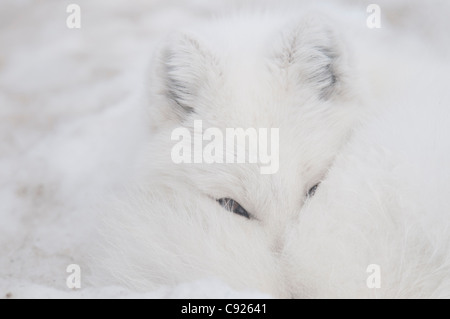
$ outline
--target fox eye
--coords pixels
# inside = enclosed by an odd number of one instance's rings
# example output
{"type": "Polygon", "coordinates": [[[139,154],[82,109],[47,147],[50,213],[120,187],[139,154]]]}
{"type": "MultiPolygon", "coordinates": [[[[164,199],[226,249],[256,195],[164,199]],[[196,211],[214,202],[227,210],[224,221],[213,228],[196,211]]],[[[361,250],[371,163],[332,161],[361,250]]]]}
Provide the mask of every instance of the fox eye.
{"type": "Polygon", "coordinates": [[[236,214],[244,217],[248,219],[250,219],[250,215],[239,203],[232,199],[228,198],[222,198],[217,200],[217,201],[221,206],[227,210],[236,214]]]}
{"type": "Polygon", "coordinates": [[[314,196],[319,185],[319,183],[315,185],[311,188],[309,190],[307,193],[308,198],[309,197],[313,197],[314,196]]]}

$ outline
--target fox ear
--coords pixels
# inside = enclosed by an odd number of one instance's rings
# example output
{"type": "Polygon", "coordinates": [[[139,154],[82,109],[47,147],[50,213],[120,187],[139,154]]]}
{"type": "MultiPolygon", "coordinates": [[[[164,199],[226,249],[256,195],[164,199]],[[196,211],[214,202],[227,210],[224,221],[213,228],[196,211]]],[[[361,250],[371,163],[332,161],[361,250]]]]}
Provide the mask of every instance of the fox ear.
{"type": "Polygon", "coordinates": [[[339,40],[333,29],[325,24],[321,17],[309,17],[300,23],[295,24],[286,30],[282,39],[282,49],[277,54],[276,58],[280,68],[289,70],[288,74],[293,77],[291,81],[296,81],[299,85],[304,86],[306,85],[316,90],[321,100],[328,100],[342,92],[345,83],[346,72],[345,53],[339,40]]]}
{"type": "Polygon", "coordinates": [[[191,35],[186,34],[182,34],[164,50],[162,60],[162,71],[166,97],[180,112],[187,113],[195,112],[195,104],[202,90],[207,87],[212,77],[211,73],[217,70],[217,62],[213,54],[200,44],[200,42],[191,35]]]}

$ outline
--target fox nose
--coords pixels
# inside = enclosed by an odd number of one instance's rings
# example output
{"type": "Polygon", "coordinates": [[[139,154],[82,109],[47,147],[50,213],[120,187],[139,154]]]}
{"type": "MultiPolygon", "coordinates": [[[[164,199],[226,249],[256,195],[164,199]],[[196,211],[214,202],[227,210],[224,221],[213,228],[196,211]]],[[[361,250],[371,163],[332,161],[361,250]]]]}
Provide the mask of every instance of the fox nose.
{"type": "Polygon", "coordinates": [[[271,220],[267,221],[266,230],[268,233],[268,237],[271,238],[271,249],[273,253],[277,255],[281,255],[284,249],[286,243],[286,239],[291,227],[294,222],[294,217],[290,216],[288,213],[287,216],[283,216],[275,220],[271,220]]]}

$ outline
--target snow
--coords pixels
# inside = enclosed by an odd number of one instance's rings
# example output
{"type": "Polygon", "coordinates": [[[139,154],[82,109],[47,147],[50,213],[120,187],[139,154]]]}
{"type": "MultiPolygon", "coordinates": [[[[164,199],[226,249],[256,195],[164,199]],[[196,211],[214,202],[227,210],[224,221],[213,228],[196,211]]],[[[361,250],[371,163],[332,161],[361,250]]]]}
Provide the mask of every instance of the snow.
{"type": "MultiPolygon", "coordinates": [[[[130,164],[139,154],[140,147],[146,138],[145,115],[133,105],[139,105],[145,73],[153,47],[168,31],[191,21],[226,12],[246,4],[257,7],[261,1],[152,0],[144,2],[136,0],[76,0],[82,10],[82,29],[67,29],[66,24],[68,1],[2,0],[0,8],[0,298],[93,298],[98,297],[117,298],[252,297],[257,298],[266,296],[254,291],[236,292],[214,279],[172,287],[164,287],[153,292],[138,294],[121,287],[95,285],[95,275],[90,271],[88,251],[96,239],[96,215],[93,210],[111,190],[118,189],[134,176],[130,164]],[[72,291],[66,287],[66,266],[75,263],[83,268],[83,290],[72,291]]],[[[393,25],[393,34],[380,33],[379,44],[396,51],[391,59],[401,59],[406,72],[409,65],[423,63],[418,52],[402,57],[408,51],[409,47],[396,47],[398,37],[403,37],[402,44],[413,43],[412,48],[422,47],[437,51],[433,65],[448,64],[448,33],[450,22],[445,14],[450,7],[446,1],[384,1],[377,1],[383,9],[384,23],[393,25]]],[[[350,13],[361,19],[361,33],[367,32],[365,25],[365,6],[356,1],[341,1],[341,6],[351,8],[350,13]]],[[[266,1],[265,6],[299,5],[299,1],[266,1]]]]}

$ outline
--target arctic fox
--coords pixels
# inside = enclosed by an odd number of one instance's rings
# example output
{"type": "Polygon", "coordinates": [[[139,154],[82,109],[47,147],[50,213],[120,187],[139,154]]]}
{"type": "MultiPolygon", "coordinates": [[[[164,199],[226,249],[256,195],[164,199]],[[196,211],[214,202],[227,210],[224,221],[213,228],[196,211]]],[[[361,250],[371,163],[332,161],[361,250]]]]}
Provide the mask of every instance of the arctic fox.
{"type": "Polygon", "coordinates": [[[149,85],[150,94],[146,107],[150,109],[152,138],[139,170],[142,177],[137,187],[120,203],[114,203],[108,217],[107,241],[110,246],[105,263],[114,276],[133,288],[148,290],[163,284],[174,284],[209,277],[218,278],[236,289],[253,289],[278,297],[292,297],[285,277],[283,255],[287,229],[296,220],[303,205],[316,191],[343,145],[348,140],[362,107],[343,40],[324,18],[313,15],[290,19],[272,14],[243,15],[219,19],[180,32],[170,38],[157,53],[152,64],[149,85]],[[197,119],[202,121],[204,130],[213,127],[225,132],[226,128],[279,128],[279,170],[274,174],[261,174],[258,163],[176,164],[170,156],[174,143],[170,136],[175,129],[182,127],[194,134],[194,123],[197,119]]]}

